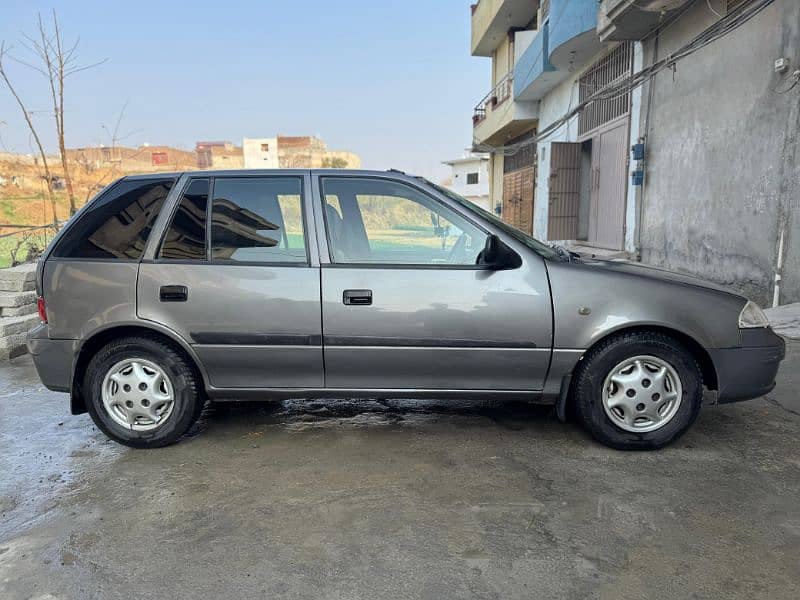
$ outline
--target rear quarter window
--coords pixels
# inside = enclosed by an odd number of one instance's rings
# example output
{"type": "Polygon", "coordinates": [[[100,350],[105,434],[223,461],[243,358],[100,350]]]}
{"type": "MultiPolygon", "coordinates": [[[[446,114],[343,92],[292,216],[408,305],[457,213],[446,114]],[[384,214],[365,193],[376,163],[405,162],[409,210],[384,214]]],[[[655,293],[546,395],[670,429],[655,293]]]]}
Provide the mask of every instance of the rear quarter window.
{"type": "Polygon", "coordinates": [[[139,260],[143,252],[154,223],[175,180],[174,178],[121,180],[91,204],[69,228],[53,250],[52,256],[59,258],[139,260]]]}

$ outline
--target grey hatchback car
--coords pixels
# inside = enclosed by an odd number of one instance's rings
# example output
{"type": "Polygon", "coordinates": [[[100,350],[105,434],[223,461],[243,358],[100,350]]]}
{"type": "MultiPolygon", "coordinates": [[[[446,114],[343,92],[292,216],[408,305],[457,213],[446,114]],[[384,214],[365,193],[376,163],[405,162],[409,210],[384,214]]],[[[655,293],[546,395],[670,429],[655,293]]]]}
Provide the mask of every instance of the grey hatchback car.
{"type": "Polygon", "coordinates": [[[698,416],[705,387],[712,401],[727,402],[758,397],[770,391],[786,349],[758,306],[745,298],[698,279],[631,263],[585,259],[531,238],[455,194],[424,179],[397,172],[326,170],[273,170],[267,171],[209,171],[124,177],[103,190],[66,225],[40,260],[37,281],[41,324],[29,333],[28,347],[45,386],[70,394],[73,415],[88,411],[98,427],[117,442],[135,447],[158,447],[177,441],[197,421],[206,400],[365,397],[516,399],[556,405],[559,418],[571,413],[601,442],[618,449],[658,449],[684,433],[698,416]]]}

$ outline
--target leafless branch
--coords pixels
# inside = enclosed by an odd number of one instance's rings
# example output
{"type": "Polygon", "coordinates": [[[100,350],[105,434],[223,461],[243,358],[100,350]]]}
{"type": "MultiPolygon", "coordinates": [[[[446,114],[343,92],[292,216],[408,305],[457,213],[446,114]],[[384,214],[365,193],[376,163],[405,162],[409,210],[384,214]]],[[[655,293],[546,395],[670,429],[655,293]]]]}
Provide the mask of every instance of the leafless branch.
{"type": "Polygon", "coordinates": [[[77,209],[72,178],[66,152],[65,133],[65,80],[71,76],[103,64],[106,59],[87,64],[79,64],[77,54],[80,41],[79,37],[69,47],[64,44],[61,28],[55,9],[52,9],[52,23],[46,23],[41,14],[36,15],[36,36],[23,34],[21,44],[37,61],[33,62],[8,55],[8,58],[37,72],[44,76],[48,84],[62,168],[70,206],[70,214],[74,214],[77,209]]]}
{"type": "Polygon", "coordinates": [[[52,187],[52,179],[44,148],[38,133],[24,102],[9,77],[5,67],[5,58],[7,58],[9,49],[4,42],[0,42],[0,77],[14,98],[22,113],[40,155],[45,176],[46,186],[53,214],[53,222],[57,222],[56,202],[52,187]]]}

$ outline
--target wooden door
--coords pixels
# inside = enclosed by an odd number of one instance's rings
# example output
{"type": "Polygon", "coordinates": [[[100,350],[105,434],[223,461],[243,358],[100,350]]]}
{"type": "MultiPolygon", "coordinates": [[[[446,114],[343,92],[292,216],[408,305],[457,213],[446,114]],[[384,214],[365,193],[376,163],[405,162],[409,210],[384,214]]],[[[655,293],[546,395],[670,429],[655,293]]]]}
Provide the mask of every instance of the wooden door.
{"type": "Polygon", "coordinates": [[[534,194],[535,186],[535,167],[528,167],[503,174],[503,220],[509,224],[531,235],[533,227],[534,194]]]}

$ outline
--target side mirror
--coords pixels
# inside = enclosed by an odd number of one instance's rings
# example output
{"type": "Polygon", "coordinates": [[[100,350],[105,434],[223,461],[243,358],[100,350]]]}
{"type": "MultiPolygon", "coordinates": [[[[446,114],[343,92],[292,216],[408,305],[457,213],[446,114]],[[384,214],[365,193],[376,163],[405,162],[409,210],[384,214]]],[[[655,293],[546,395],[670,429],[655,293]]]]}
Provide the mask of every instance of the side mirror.
{"type": "Polygon", "coordinates": [[[521,266],[522,262],[520,256],[496,235],[490,234],[486,240],[484,248],[478,256],[476,263],[480,266],[493,270],[506,270],[515,269],[521,266]]]}

